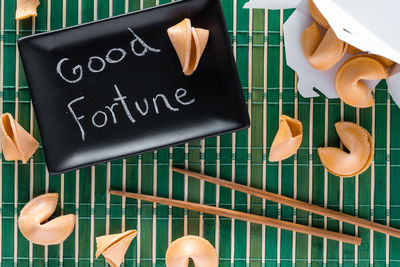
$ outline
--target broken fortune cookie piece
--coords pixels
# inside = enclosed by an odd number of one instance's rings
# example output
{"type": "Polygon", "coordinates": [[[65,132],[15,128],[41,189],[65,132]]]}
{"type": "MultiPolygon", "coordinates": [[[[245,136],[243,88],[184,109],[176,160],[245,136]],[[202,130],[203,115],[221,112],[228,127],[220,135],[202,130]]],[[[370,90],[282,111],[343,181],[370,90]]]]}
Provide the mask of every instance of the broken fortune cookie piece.
{"type": "Polygon", "coordinates": [[[25,238],[35,244],[44,245],[52,245],[59,244],[65,240],[73,231],[75,223],[75,216],[71,214],[57,217],[49,221],[46,220],[53,214],[57,206],[58,200],[58,193],[47,193],[49,194],[44,194],[30,200],[21,211],[18,220],[18,227],[25,238]]]}
{"type": "Polygon", "coordinates": [[[39,143],[35,140],[33,136],[28,133],[22,126],[15,121],[11,114],[6,113],[1,116],[1,134],[2,148],[5,159],[9,161],[14,160],[20,160],[25,164],[29,159],[35,152],[39,146],[39,143]]]}
{"type": "Polygon", "coordinates": [[[36,16],[37,16],[37,8],[40,3],[39,0],[18,0],[17,5],[17,7],[15,17],[16,20],[21,20],[29,17],[36,16]]]}
{"type": "Polygon", "coordinates": [[[123,261],[127,250],[130,244],[137,234],[136,230],[130,230],[123,233],[117,234],[107,235],[96,237],[97,250],[96,251],[96,258],[102,254],[108,264],[112,267],[119,267],[123,261]]]}
{"type": "Polygon", "coordinates": [[[168,28],[167,32],[171,42],[177,54],[182,67],[182,69],[185,75],[191,75],[196,69],[199,63],[200,59],[208,41],[209,31],[205,29],[197,28],[192,27],[190,19],[186,18],[184,20],[177,24],[169,28],[168,28]]]}
{"type": "Polygon", "coordinates": [[[318,153],[322,163],[329,172],[340,177],[350,177],[358,175],[367,170],[372,161],[374,153],[374,148],[371,135],[362,127],[354,123],[348,122],[336,122],[335,127],[338,135],[343,144],[348,149],[349,153],[342,150],[342,149],[331,147],[318,148],[318,153]]]}
{"type": "Polygon", "coordinates": [[[302,123],[298,120],[297,120],[283,114],[280,119],[280,123],[278,131],[272,143],[270,152],[269,157],[269,161],[274,162],[283,160],[288,158],[297,152],[301,144],[303,135],[303,130],[302,123]]]}
{"type": "Polygon", "coordinates": [[[337,72],[335,80],[335,89],[340,99],[350,106],[361,108],[365,108],[373,106],[375,102],[371,89],[361,80],[373,80],[384,79],[388,77],[388,73],[384,65],[374,57],[366,55],[361,55],[348,59],[337,72]]]}
{"type": "Polygon", "coordinates": [[[301,35],[301,46],[305,57],[308,62],[313,68],[318,70],[323,71],[327,70],[334,66],[343,56],[347,50],[348,44],[337,38],[337,37],[332,28],[329,28],[323,37],[322,36],[317,25],[314,21],[310,26],[305,29],[301,35]]]}
{"type": "Polygon", "coordinates": [[[214,247],[210,243],[209,241],[201,237],[188,235],[180,238],[171,243],[168,248],[166,254],[165,259],[166,263],[166,267],[187,267],[191,258],[195,267],[218,267],[218,262],[219,262],[217,253],[214,247]]]}

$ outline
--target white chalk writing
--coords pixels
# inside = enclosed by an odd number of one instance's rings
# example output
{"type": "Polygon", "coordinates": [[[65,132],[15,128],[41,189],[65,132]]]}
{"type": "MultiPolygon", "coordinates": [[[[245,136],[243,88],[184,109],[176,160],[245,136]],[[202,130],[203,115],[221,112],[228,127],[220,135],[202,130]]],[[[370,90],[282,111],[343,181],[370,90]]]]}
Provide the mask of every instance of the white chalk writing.
{"type": "Polygon", "coordinates": [[[113,101],[120,101],[125,111],[127,116],[132,123],[134,123],[136,122],[134,118],[133,118],[125,101],[126,97],[127,96],[122,96],[117,86],[118,85],[114,85],[116,93],[117,93],[118,97],[113,99],[115,100],[113,101]]]}
{"type": "Polygon", "coordinates": [[[108,118],[106,113],[102,111],[97,111],[92,117],[92,121],[93,125],[97,127],[97,128],[101,128],[105,126],[107,123],[108,118]],[[104,115],[103,116],[103,123],[101,124],[96,123],[95,118],[100,114],[104,115]]]}
{"type": "Polygon", "coordinates": [[[89,58],[88,67],[88,68],[91,72],[96,73],[103,71],[106,65],[105,61],[100,57],[97,56],[93,56],[89,58]],[[97,70],[92,67],[93,61],[93,59],[95,59],[99,61],[100,63],[101,61],[101,67],[98,69],[97,70]]]}
{"type": "Polygon", "coordinates": [[[104,107],[109,110],[112,115],[113,119],[113,123],[116,124],[117,122],[115,114],[113,110],[114,106],[117,106],[118,104],[119,103],[115,103],[110,106],[112,107],[106,106],[104,107]]]}
{"type": "MultiPolygon", "coordinates": [[[[95,55],[89,57],[87,65],[89,71],[93,73],[98,73],[103,72],[106,66],[106,62],[111,64],[115,64],[120,62],[126,58],[127,52],[122,48],[112,48],[104,55],[105,60],[100,56],[95,55]],[[94,67],[93,66],[95,62],[99,62],[100,66],[94,67]],[[118,52],[120,56],[116,58],[118,52]]],[[[147,52],[160,53],[162,49],[158,49],[151,47],[134,32],[131,27],[127,29],[132,34],[134,38],[129,42],[129,46],[135,56],[143,57],[147,52]],[[142,51],[138,52],[137,50],[139,45],[142,47],[142,51]]],[[[56,68],[56,71],[61,78],[65,81],[69,83],[77,83],[83,78],[84,72],[82,65],[78,64],[72,68],[72,74],[79,77],[75,79],[70,79],[65,76],[62,69],[65,62],[71,60],[66,57],[58,61],[56,68]]]]}
{"type": "Polygon", "coordinates": [[[159,95],[155,95],[157,96],[153,98],[153,102],[156,113],[159,114],[159,111],[157,103],[157,99],[161,97],[165,104],[167,108],[173,111],[179,111],[179,108],[176,108],[172,107],[168,101],[168,100],[165,95],[161,94],[157,94],[159,95]]]}
{"type": "MultiPolygon", "coordinates": [[[[109,116],[112,118],[112,124],[117,124],[121,119],[117,119],[118,114],[122,111],[126,115],[128,120],[133,124],[137,123],[134,115],[143,117],[148,116],[152,107],[153,114],[159,114],[168,111],[177,112],[181,109],[175,107],[170,103],[179,104],[183,106],[191,105],[195,102],[195,98],[189,98],[187,90],[182,88],[175,90],[173,101],[171,102],[165,94],[158,94],[150,99],[152,104],[150,108],[147,98],[143,98],[144,108],[140,106],[138,101],[128,102],[128,98],[122,93],[116,84],[114,84],[114,89],[117,96],[118,97],[112,98],[113,102],[111,105],[105,105],[103,110],[97,110],[91,117],[91,124],[97,128],[102,128],[108,126],[109,116]],[[131,112],[128,103],[134,103],[135,108],[131,112]],[[191,99],[184,102],[184,97],[191,99]],[[122,108],[118,109],[119,104],[121,104],[122,108]]],[[[86,137],[85,131],[81,122],[87,117],[83,115],[78,116],[76,111],[74,110],[73,106],[76,102],[85,100],[85,96],[82,96],[73,100],[68,104],[68,108],[81,133],[82,141],[85,141],[86,137]]]]}
{"type": "Polygon", "coordinates": [[[149,46],[138,36],[135,33],[131,28],[128,28],[129,31],[134,35],[135,39],[130,42],[132,51],[136,56],[143,56],[149,51],[157,53],[161,52],[161,50],[160,49],[156,49],[149,46]],[[142,53],[141,51],[140,53],[135,50],[135,44],[137,41],[142,45],[143,49],[142,53]]]}
{"type": "Polygon", "coordinates": [[[114,48],[110,50],[109,50],[105,58],[107,62],[113,64],[118,63],[124,59],[127,53],[126,52],[126,51],[121,48],[114,48]],[[119,59],[111,59],[111,53],[116,52],[114,51],[118,51],[122,54],[121,55],[119,59]]]}
{"type": "MultiPolygon", "coordinates": [[[[176,89],[175,92],[163,93],[156,93],[154,97],[141,98],[133,101],[123,94],[117,84],[112,85],[116,95],[111,98],[112,103],[109,103],[98,110],[94,110],[87,114],[88,108],[83,109],[86,113],[77,111],[81,107],[90,107],[90,102],[83,96],[77,97],[67,104],[68,109],[80,132],[82,141],[87,140],[85,129],[91,125],[97,129],[108,127],[128,120],[132,126],[139,121],[150,114],[157,115],[167,112],[177,112],[185,106],[191,105],[196,102],[195,98],[189,96],[187,90],[183,88],[176,89]],[[121,113],[126,115],[121,119],[121,113]],[[82,102],[78,106],[77,102],[82,102]],[[90,117],[90,120],[85,119],[90,117]]],[[[127,29],[133,36],[126,49],[119,47],[110,49],[104,54],[100,56],[96,55],[89,55],[87,62],[87,70],[92,73],[100,73],[104,71],[109,64],[117,64],[127,59],[127,51],[139,57],[144,57],[148,52],[156,53],[160,53],[161,49],[154,48],[150,46],[134,32],[132,28],[127,29]]],[[[57,64],[56,70],[58,74],[64,81],[74,84],[78,82],[84,78],[84,71],[83,65],[69,62],[71,58],[65,57],[60,60],[57,64]]]]}
{"type": "Polygon", "coordinates": [[[68,104],[68,108],[70,111],[76,123],[77,123],[81,133],[81,137],[84,142],[85,140],[85,133],[82,126],[79,121],[85,118],[84,117],[84,116],[77,117],[74,111],[71,106],[75,103],[79,101],[84,100],[84,95],[73,100],[68,104]]]}
{"type": "Polygon", "coordinates": [[[83,75],[82,66],[80,65],[75,66],[72,70],[72,73],[75,75],[77,75],[77,70],[79,70],[79,74],[78,78],[74,80],[70,80],[68,79],[62,74],[61,67],[64,61],[69,61],[69,58],[62,58],[58,63],[56,69],[57,73],[59,74],[62,79],[70,83],[76,83],[81,80],[83,75]]]}
{"type": "Polygon", "coordinates": [[[178,88],[180,89],[177,89],[175,93],[175,97],[178,103],[180,103],[182,105],[190,105],[194,103],[195,101],[195,99],[190,100],[186,102],[182,101],[181,98],[185,97],[187,93],[188,92],[184,89],[182,88],[178,88]],[[180,95],[179,92],[182,92],[180,95]]]}
{"type": "Polygon", "coordinates": [[[141,115],[145,116],[148,112],[149,107],[148,104],[147,99],[144,99],[144,102],[146,106],[146,110],[144,111],[143,112],[137,101],[135,101],[135,105],[137,110],[138,110],[141,115]]]}

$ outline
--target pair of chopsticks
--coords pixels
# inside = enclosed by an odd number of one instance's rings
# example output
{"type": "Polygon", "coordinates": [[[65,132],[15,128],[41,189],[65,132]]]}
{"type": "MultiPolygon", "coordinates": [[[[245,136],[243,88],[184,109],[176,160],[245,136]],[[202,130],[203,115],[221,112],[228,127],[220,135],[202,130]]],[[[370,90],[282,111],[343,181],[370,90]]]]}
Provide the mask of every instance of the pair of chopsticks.
{"type": "MultiPolygon", "coordinates": [[[[140,194],[123,192],[122,191],[110,190],[110,194],[152,202],[211,214],[259,224],[283,229],[334,240],[357,245],[361,245],[361,238],[328,230],[312,227],[262,216],[221,208],[196,203],[140,194]]],[[[208,182],[231,189],[285,205],[341,221],[378,232],[400,238],[400,230],[336,211],[283,196],[258,189],[202,174],[174,167],[173,166],[172,170],[179,173],[208,182]]]]}

